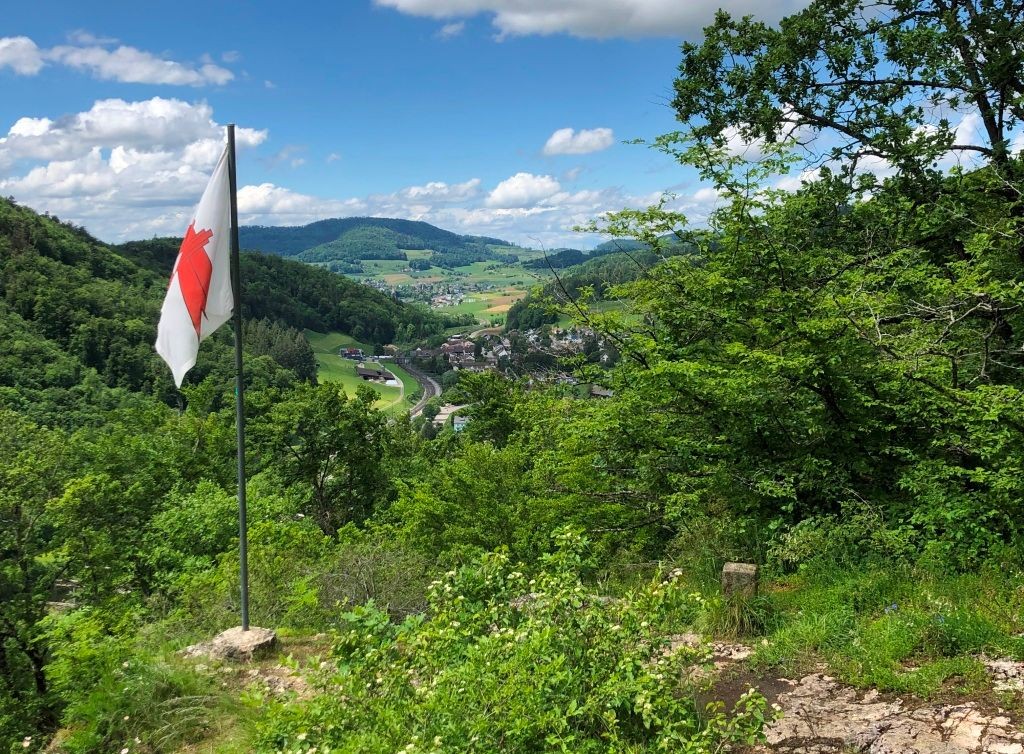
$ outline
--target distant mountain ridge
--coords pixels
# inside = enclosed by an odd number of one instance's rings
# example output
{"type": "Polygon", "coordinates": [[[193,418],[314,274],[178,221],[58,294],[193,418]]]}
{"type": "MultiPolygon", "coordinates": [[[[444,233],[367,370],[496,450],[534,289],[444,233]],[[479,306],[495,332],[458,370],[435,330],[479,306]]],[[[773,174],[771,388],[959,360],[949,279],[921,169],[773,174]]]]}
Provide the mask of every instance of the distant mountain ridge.
{"type": "Polygon", "coordinates": [[[353,217],[328,219],[301,226],[243,226],[238,230],[242,249],[279,255],[349,273],[361,260],[380,259],[407,260],[406,250],[428,250],[433,252],[430,260],[438,266],[452,267],[475,262],[502,258],[501,247],[513,249],[513,244],[502,239],[458,234],[421,221],[392,218],[353,217]]]}

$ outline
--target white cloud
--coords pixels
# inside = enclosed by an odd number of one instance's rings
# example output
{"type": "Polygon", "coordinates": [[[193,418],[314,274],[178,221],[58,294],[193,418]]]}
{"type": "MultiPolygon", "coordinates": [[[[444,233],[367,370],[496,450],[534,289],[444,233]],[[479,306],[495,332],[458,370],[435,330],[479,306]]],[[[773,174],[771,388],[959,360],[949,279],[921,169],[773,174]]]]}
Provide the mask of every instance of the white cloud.
{"type": "Polygon", "coordinates": [[[238,207],[240,215],[240,223],[260,223],[273,222],[274,224],[291,225],[303,224],[328,217],[350,216],[367,213],[367,205],[365,201],[357,199],[337,200],[320,198],[304,194],[270,183],[264,183],[257,185],[246,185],[238,189],[238,207]]]}
{"type": "Polygon", "coordinates": [[[80,70],[86,70],[99,79],[135,83],[199,86],[211,84],[222,85],[233,79],[234,73],[213,63],[205,63],[196,67],[161,58],[133,47],[121,46],[111,50],[101,46],[78,47],[74,46],[57,46],[44,53],[46,59],[80,70]]]}
{"type": "Polygon", "coordinates": [[[450,39],[460,35],[464,30],[466,25],[464,21],[448,23],[441,27],[437,34],[438,37],[442,39],[450,39]]]}
{"type": "Polygon", "coordinates": [[[34,75],[40,71],[44,64],[41,52],[32,40],[24,36],[0,38],[0,69],[7,67],[11,68],[14,72],[20,75],[34,75]]]}
{"type": "MultiPolygon", "coordinates": [[[[0,138],[0,167],[24,159],[67,159],[97,146],[109,148],[121,146],[149,149],[156,147],[178,149],[208,139],[223,140],[223,128],[212,120],[212,107],[205,103],[190,103],[179,100],[155,97],[148,100],[133,102],[116,99],[98,100],[89,111],[61,117],[55,121],[45,118],[21,118],[13,125],[6,136],[0,138]]],[[[267,132],[240,127],[236,132],[236,140],[242,146],[253,146],[265,140],[267,132]]]]}
{"type": "Polygon", "coordinates": [[[46,64],[53,63],[88,72],[98,79],[134,83],[179,85],[183,86],[224,85],[235,77],[231,71],[215,64],[207,58],[200,65],[190,65],[162,58],[134,47],[123,45],[108,50],[117,40],[97,37],[86,31],[78,30],[68,35],[73,44],[57,46],[49,49],[41,49],[28,37],[0,37],[0,68],[9,67],[19,75],[36,75],[46,64]]]}
{"type": "Polygon", "coordinates": [[[325,162],[328,164],[330,164],[341,159],[341,155],[335,152],[332,152],[326,157],[325,162]]]}
{"type": "MultiPolygon", "coordinates": [[[[60,117],[26,117],[18,119],[0,140],[0,195],[13,195],[19,202],[84,226],[100,238],[112,241],[181,233],[223,147],[224,132],[207,103],[154,98],[145,101],[101,100],[85,111],[60,117]]],[[[454,181],[435,180],[398,188],[391,192],[352,197],[316,196],[271,182],[243,185],[239,190],[240,221],[247,224],[298,225],[325,218],[363,215],[423,220],[456,232],[495,236],[526,244],[541,243],[548,247],[592,245],[597,239],[575,233],[570,228],[622,207],[643,207],[657,200],[659,195],[634,196],[617,187],[584,186],[568,191],[552,176],[520,172],[502,181],[486,185],[476,176],[454,181]]],[[[251,148],[266,142],[267,131],[241,127],[235,131],[239,146],[251,148]]],[[[699,194],[680,199],[678,206],[699,219],[699,209],[713,199],[699,194]]],[[[291,144],[276,152],[286,164],[301,157],[301,148],[291,144]]]]}
{"type": "Polygon", "coordinates": [[[272,169],[281,165],[287,165],[293,168],[300,167],[306,163],[306,158],[302,156],[308,148],[304,145],[294,144],[289,144],[284,146],[273,155],[263,160],[268,169],[272,169]]]}
{"type": "Polygon", "coordinates": [[[421,186],[414,186],[403,189],[393,196],[414,201],[449,202],[456,202],[468,200],[476,196],[481,182],[477,177],[461,183],[449,184],[442,182],[430,182],[421,186]]]}
{"type": "Polygon", "coordinates": [[[612,129],[608,128],[582,129],[577,132],[571,128],[563,128],[555,131],[548,139],[542,151],[546,155],[579,154],[591,153],[606,149],[613,144],[614,138],[612,129]]]}
{"type": "Polygon", "coordinates": [[[560,183],[550,175],[536,175],[525,172],[520,172],[499,183],[490,193],[485,201],[486,206],[494,208],[518,208],[527,207],[555,194],[560,190],[560,183]]]}
{"type": "Polygon", "coordinates": [[[759,0],[583,0],[374,0],[377,5],[393,8],[403,13],[437,19],[467,18],[480,14],[492,14],[494,25],[501,36],[566,33],[581,37],[599,38],[620,37],[692,37],[713,21],[715,11],[721,7],[737,16],[752,14],[769,21],[775,21],[807,4],[807,0],[782,0],[767,4],[759,0]]]}
{"type": "MultiPolygon", "coordinates": [[[[87,111],[56,118],[20,118],[0,141],[0,192],[31,206],[83,224],[102,238],[120,240],[160,232],[177,233],[209,178],[209,173],[224,147],[224,128],[213,120],[211,107],[204,103],[191,103],[158,97],[134,103],[116,99],[98,101],[87,111]]],[[[236,128],[236,142],[240,148],[251,148],[265,141],[268,132],[249,128],[236,128]]]]}

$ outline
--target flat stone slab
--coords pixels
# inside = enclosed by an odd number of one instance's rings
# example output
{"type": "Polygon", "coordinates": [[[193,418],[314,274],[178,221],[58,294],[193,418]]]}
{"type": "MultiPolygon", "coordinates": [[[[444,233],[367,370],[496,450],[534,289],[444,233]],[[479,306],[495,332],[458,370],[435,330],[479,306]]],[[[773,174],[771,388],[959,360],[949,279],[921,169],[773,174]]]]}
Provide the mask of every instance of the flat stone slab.
{"type": "Polygon", "coordinates": [[[185,657],[205,657],[222,660],[230,660],[247,662],[273,653],[277,644],[276,633],[269,629],[254,627],[244,630],[240,627],[233,627],[223,632],[209,641],[189,646],[181,652],[185,657]]]}
{"type": "Polygon", "coordinates": [[[819,754],[847,752],[863,752],[871,754],[1024,754],[1024,733],[1006,715],[985,713],[973,703],[914,706],[899,698],[885,699],[875,690],[865,692],[843,685],[827,675],[818,673],[801,678],[791,691],[780,695],[778,701],[784,716],[766,728],[768,747],[758,750],[796,754],[819,754]]]}

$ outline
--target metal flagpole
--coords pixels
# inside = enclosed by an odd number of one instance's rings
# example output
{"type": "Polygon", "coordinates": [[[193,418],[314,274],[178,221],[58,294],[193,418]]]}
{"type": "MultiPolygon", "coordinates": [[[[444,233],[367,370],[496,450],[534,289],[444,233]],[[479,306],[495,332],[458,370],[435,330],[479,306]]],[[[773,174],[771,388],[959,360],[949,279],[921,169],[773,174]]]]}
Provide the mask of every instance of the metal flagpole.
{"type": "Polygon", "coordinates": [[[231,262],[231,279],[234,309],[233,313],[236,375],[236,408],[238,508],[239,512],[239,541],[241,588],[241,626],[243,631],[248,631],[249,625],[247,542],[247,524],[244,419],[244,393],[242,347],[241,284],[240,277],[235,146],[235,124],[227,124],[231,235],[230,240],[231,262]]]}

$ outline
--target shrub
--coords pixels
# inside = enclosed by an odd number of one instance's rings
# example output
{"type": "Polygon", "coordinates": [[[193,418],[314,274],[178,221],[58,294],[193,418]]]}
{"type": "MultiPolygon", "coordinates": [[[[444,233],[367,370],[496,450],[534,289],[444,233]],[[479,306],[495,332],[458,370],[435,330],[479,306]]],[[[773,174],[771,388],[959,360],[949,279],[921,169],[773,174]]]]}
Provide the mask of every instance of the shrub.
{"type": "Polygon", "coordinates": [[[261,733],[262,750],[267,751],[406,752],[468,751],[483,752],[713,751],[729,742],[755,742],[759,737],[765,709],[764,699],[751,692],[740,700],[730,717],[713,705],[703,720],[691,697],[680,693],[681,664],[694,658],[693,651],[667,654],[662,628],[677,608],[700,598],[682,593],[673,579],[657,581],[615,603],[597,599],[580,583],[584,539],[564,532],[554,553],[543,558],[541,570],[533,580],[514,568],[505,554],[492,553],[434,583],[429,592],[430,614],[395,624],[372,602],[347,614],[347,630],[339,635],[334,651],[334,665],[319,678],[321,693],[306,704],[273,707],[261,733]]]}

